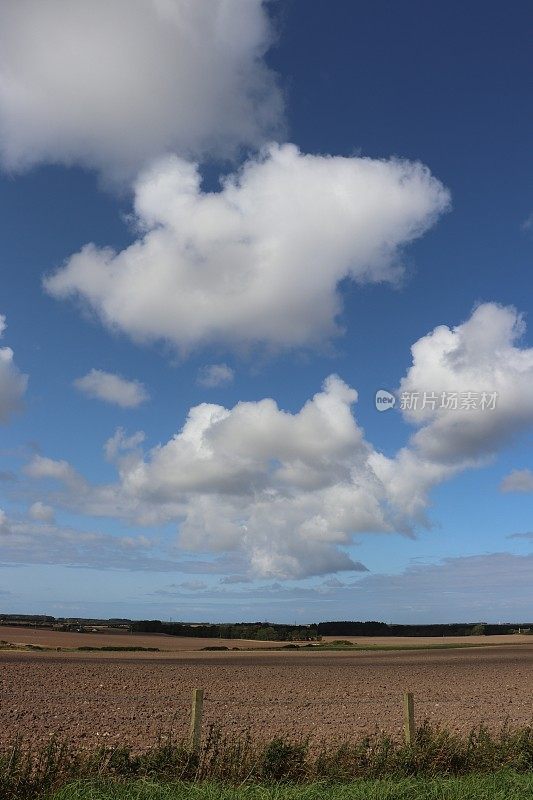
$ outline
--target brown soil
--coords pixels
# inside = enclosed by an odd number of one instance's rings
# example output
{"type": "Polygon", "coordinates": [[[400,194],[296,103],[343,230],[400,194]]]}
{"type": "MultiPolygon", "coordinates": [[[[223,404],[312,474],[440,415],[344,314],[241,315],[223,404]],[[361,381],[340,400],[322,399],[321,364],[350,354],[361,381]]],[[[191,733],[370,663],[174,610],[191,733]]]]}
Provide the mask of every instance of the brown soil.
{"type": "MultiPolygon", "coordinates": [[[[100,743],[129,743],[142,749],[154,743],[158,734],[172,731],[178,738],[187,734],[191,690],[195,687],[206,688],[204,724],[217,723],[230,732],[250,731],[254,737],[264,739],[277,735],[296,737],[310,736],[312,741],[350,738],[379,729],[400,735],[403,690],[415,693],[417,722],[426,719],[462,731],[482,722],[497,730],[506,720],[513,726],[532,724],[531,690],[533,671],[533,641],[514,638],[507,645],[468,649],[401,652],[192,652],[186,649],[155,653],[132,653],[0,652],[0,745],[18,734],[35,743],[46,741],[54,732],[88,748],[100,743]]],[[[50,633],[46,643],[65,646],[57,637],[82,636],[84,645],[101,635],[50,633]]],[[[202,646],[199,640],[162,638],[173,646],[202,646]]],[[[23,641],[22,632],[8,636],[3,628],[0,639],[23,641]]],[[[162,637],[137,637],[143,646],[162,637]]]]}
{"type": "MultiPolygon", "coordinates": [[[[54,631],[49,629],[7,626],[0,626],[0,640],[23,645],[35,645],[43,647],[77,648],[86,646],[95,647],[111,646],[116,647],[149,647],[167,651],[178,652],[194,650],[199,650],[207,646],[220,646],[263,649],[270,647],[275,643],[252,640],[235,639],[225,640],[210,638],[176,637],[163,634],[130,634],[119,630],[108,633],[83,633],[54,631]]],[[[281,641],[278,646],[286,643],[281,641]]]]}

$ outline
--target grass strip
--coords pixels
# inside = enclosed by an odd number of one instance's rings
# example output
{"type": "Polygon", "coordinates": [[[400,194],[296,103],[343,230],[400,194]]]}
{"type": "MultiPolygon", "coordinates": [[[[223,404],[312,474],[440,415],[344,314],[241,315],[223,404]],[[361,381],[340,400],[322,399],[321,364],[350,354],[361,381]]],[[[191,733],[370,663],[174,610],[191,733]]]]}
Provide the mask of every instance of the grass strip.
{"type": "Polygon", "coordinates": [[[533,774],[522,774],[507,771],[494,774],[426,779],[422,778],[361,780],[346,784],[317,784],[292,786],[282,785],[247,785],[236,787],[214,783],[195,784],[185,783],[160,783],[145,781],[136,781],[125,784],[113,783],[79,783],[68,786],[53,795],[51,800],[527,800],[533,797],[533,774]]]}

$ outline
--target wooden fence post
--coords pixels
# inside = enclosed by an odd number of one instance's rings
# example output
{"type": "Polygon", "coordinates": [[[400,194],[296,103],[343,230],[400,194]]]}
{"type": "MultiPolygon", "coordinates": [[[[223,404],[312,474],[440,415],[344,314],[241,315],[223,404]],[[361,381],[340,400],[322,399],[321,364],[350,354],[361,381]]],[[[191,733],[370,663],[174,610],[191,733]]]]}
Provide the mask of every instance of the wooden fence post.
{"type": "Polygon", "coordinates": [[[404,733],[405,743],[410,746],[414,741],[416,733],[414,711],[414,701],[413,694],[409,692],[405,692],[403,697],[404,715],[404,733]]]}
{"type": "Polygon", "coordinates": [[[192,696],[191,718],[190,731],[190,748],[192,752],[197,752],[200,746],[203,705],[204,691],[203,689],[194,689],[192,696]]]}

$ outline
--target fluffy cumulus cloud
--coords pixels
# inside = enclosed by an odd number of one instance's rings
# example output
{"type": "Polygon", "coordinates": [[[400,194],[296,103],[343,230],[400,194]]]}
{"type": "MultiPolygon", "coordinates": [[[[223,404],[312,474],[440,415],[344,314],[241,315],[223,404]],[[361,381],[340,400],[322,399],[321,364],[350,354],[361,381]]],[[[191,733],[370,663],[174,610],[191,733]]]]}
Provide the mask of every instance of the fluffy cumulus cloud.
{"type": "MultiPolygon", "coordinates": [[[[14,413],[22,409],[23,397],[27,387],[28,380],[28,376],[21,373],[14,362],[14,354],[12,349],[8,347],[0,347],[0,423],[6,423],[14,413]]],[[[5,316],[0,315],[0,337],[2,336],[6,326],[5,316]]]]}
{"type": "Polygon", "coordinates": [[[89,3],[66,0],[21,0],[0,5],[0,156],[8,169],[22,169],[39,162],[75,163],[98,168],[115,179],[135,174],[142,164],[170,150],[187,157],[229,156],[241,145],[256,145],[279,129],[283,106],[275,78],[262,59],[272,40],[271,26],[262,0],[114,0],[89,3]]]}
{"type": "Polygon", "coordinates": [[[406,445],[390,458],[376,450],[365,438],[353,412],[358,393],[334,374],[325,381],[322,389],[294,414],[280,409],[273,399],[237,403],[232,409],[206,402],[191,408],[183,427],[169,441],[143,453],[143,433],[127,436],[121,429],[105,444],[106,457],[116,465],[119,478],[115,484],[91,486],[67,463],[36,456],[26,469],[30,476],[57,479],[65,488],[51,497],[52,505],[63,504],[90,514],[117,516],[148,526],[177,521],[181,549],[230,555],[241,562],[233,567],[233,574],[287,578],[366,569],[346,551],[358,534],[401,532],[408,534],[429,523],[426,513],[433,487],[466,468],[483,465],[490,456],[533,423],[533,412],[526,399],[533,394],[533,352],[518,342],[525,329],[517,310],[488,304],[476,308],[468,320],[455,328],[439,327],[413,345],[413,362],[401,384],[401,391],[456,392],[498,393],[495,408],[426,408],[404,410],[405,417],[419,428],[406,445]]]}
{"type": "Polygon", "coordinates": [[[524,469],[520,470],[514,470],[507,476],[503,480],[500,487],[503,492],[516,492],[533,493],[533,472],[528,469],[524,469]]]}
{"type": "Polygon", "coordinates": [[[78,390],[93,398],[125,408],[135,408],[148,400],[150,396],[143,384],[136,380],[128,380],[118,375],[93,368],[88,374],[75,380],[74,385],[78,390]]]}
{"type": "Polygon", "coordinates": [[[418,396],[417,408],[403,410],[406,419],[418,427],[407,445],[390,459],[367,443],[351,409],[358,394],[334,375],[325,382],[324,389],[296,415],[285,414],[271,400],[239,404],[230,411],[210,404],[193,408],[181,433],[136,466],[130,460],[123,482],[134,494],[166,503],[187,491],[189,499],[180,537],[187,546],[227,547],[245,544],[260,574],[282,574],[291,557],[295,558],[287,571],[295,575],[303,562],[310,571],[335,571],[335,563],[323,558],[322,546],[341,548],[357,533],[399,530],[408,533],[429,522],[427,512],[432,488],[465,468],[481,465],[520,432],[533,425],[533,349],[519,346],[526,326],[516,309],[489,303],[476,307],[469,319],[454,328],[440,326],[412,346],[412,362],[398,392],[418,396]],[[442,394],[457,394],[457,407],[440,408],[442,394]],[[437,401],[423,406],[424,393],[437,401]]]}
{"type": "Polygon", "coordinates": [[[248,160],[239,172],[226,178],[219,193],[202,192],[198,167],[176,157],[165,157],[141,176],[135,186],[135,213],[141,236],[120,253],[88,244],[45,281],[46,290],[57,298],[77,296],[84,300],[108,327],[125,332],[138,342],[164,339],[183,351],[209,343],[239,347],[259,343],[275,348],[307,346],[339,332],[336,319],[342,308],[337,284],[347,278],[359,283],[396,282],[402,273],[401,248],[424,233],[448,206],[449,194],[421,163],[304,155],[293,145],[270,145],[259,157],[248,160]]]}
{"type": "Polygon", "coordinates": [[[398,395],[405,406],[402,412],[406,420],[418,428],[406,448],[401,449],[392,460],[377,453],[371,463],[381,479],[386,483],[397,507],[404,510],[405,518],[424,523],[430,488],[462,470],[483,464],[521,432],[533,425],[533,348],[519,346],[526,329],[524,320],[515,308],[486,302],[476,308],[468,320],[452,329],[442,324],[412,345],[412,365],[400,385],[398,395]]]}
{"type": "Polygon", "coordinates": [[[413,364],[399,389],[408,393],[419,392],[419,402],[416,409],[406,409],[404,413],[409,420],[423,426],[414,439],[414,445],[424,455],[439,462],[470,460],[492,454],[502,444],[510,440],[514,433],[533,423],[533,348],[520,347],[519,343],[526,330],[525,322],[515,308],[486,303],[477,307],[467,321],[452,329],[442,325],[417,342],[412,348],[413,364]],[[457,407],[440,408],[443,391],[449,404],[451,392],[457,392],[457,407]],[[436,410],[431,402],[424,404],[423,393],[437,395],[436,410]]]}
{"type": "Polygon", "coordinates": [[[197,383],[206,388],[213,388],[230,384],[234,378],[234,370],[225,363],[206,365],[199,370],[197,378],[197,383]]]}
{"type": "Polygon", "coordinates": [[[391,529],[378,501],[384,489],[378,485],[367,463],[371,448],[367,445],[350,409],[358,394],[335,375],[329,378],[321,391],[293,415],[280,409],[272,399],[238,404],[232,409],[205,403],[191,409],[183,428],[170,441],[143,454],[139,447],[141,436],[127,438],[120,430],[106,445],[107,457],[115,459],[120,479],[117,484],[92,488],[69,465],[36,455],[25,471],[32,477],[53,478],[65,485],[64,497],[55,495],[53,500],[89,513],[124,515],[148,526],[179,519],[180,547],[193,552],[239,553],[252,573],[266,576],[295,577],[347,570],[364,570],[363,565],[351,558],[342,546],[349,544],[354,531],[391,529]]]}

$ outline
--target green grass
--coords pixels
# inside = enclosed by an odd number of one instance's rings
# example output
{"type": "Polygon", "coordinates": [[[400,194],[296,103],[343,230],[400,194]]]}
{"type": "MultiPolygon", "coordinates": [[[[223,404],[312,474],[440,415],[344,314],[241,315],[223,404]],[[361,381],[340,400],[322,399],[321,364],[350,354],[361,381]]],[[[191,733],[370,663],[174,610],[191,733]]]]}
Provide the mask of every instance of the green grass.
{"type": "Polygon", "coordinates": [[[157,783],[146,781],[138,781],[125,784],[78,783],[64,788],[53,796],[53,800],[526,800],[533,797],[533,775],[507,771],[490,775],[474,775],[457,778],[423,778],[363,780],[346,784],[313,784],[305,786],[269,785],[247,785],[236,787],[213,783],[195,784],[185,783],[157,783]]]}

